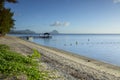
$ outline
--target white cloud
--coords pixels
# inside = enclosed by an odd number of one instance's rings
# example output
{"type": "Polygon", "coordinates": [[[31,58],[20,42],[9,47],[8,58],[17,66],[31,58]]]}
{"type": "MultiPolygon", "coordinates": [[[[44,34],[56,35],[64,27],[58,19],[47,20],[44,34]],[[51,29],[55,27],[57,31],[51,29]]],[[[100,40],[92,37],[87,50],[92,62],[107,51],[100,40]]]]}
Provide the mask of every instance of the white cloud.
{"type": "Polygon", "coordinates": [[[60,27],[65,26],[69,26],[71,24],[68,22],[63,22],[57,21],[50,25],[51,26],[55,26],[57,27],[62,26],[60,27]]]}
{"type": "Polygon", "coordinates": [[[57,21],[52,24],[50,25],[53,26],[61,26],[63,24],[61,22],[57,21]]]}
{"type": "Polygon", "coordinates": [[[69,26],[70,24],[70,22],[65,22],[64,21],[63,26],[69,26]]]}
{"type": "Polygon", "coordinates": [[[120,0],[113,0],[114,3],[120,3],[120,0]]]}

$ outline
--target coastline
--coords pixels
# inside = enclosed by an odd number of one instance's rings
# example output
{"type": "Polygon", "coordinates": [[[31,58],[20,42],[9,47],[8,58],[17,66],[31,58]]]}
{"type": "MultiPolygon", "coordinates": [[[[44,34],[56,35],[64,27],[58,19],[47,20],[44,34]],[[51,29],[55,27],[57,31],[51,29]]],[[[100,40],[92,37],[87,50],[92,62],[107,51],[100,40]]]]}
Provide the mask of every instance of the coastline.
{"type": "Polygon", "coordinates": [[[14,50],[20,53],[24,53],[22,54],[24,55],[28,54],[33,51],[30,49],[37,49],[42,55],[42,59],[43,63],[47,65],[49,69],[56,70],[62,77],[66,77],[63,80],[94,80],[120,80],[120,67],[118,66],[117,66],[102,62],[92,59],[82,56],[65,51],[50,47],[46,47],[46,46],[39,45],[35,43],[27,41],[14,37],[7,36],[5,37],[1,37],[0,40],[0,44],[6,44],[10,46],[12,50],[14,50]]]}

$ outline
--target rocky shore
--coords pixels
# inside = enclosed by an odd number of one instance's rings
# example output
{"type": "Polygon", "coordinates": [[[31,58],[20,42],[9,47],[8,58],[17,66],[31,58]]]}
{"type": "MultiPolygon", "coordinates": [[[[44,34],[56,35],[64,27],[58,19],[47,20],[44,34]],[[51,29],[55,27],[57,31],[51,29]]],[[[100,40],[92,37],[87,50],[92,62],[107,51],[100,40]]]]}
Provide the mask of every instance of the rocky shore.
{"type": "Polygon", "coordinates": [[[38,45],[34,43],[19,39],[19,38],[7,36],[5,37],[0,37],[0,44],[6,44],[10,46],[12,50],[16,51],[23,54],[24,55],[30,54],[32,53],[32,49],[36,49],[41,53],[42,57],[42,62],[43,66],[45,66],[47,70],[51,70],[54,72],[50,75],[58,76],[60,77],[54,80],[120,80],[120,67],[112,65],[95,60],[85,57],[77,55],[64,51],[49,47],[45,47],[45,46],[38,45]]]}

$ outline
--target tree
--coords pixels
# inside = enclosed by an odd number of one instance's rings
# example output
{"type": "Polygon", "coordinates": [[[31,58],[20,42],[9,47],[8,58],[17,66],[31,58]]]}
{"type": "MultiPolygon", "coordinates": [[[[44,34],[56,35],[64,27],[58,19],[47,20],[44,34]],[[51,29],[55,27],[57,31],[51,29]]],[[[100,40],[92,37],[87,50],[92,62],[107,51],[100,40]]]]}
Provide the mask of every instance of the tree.
{"type": "Polygon", "coordinates": [[[14,0],[6,0],[7,2],[16,3],[18,1],[14,0]]]}
{"type": "Polygon", "coordinates": [[[9,32],[12,27],[13,29],[14,24],[14,20],[12,19],[13,13],[9,11],[11,10],[9,9],[5,9],[5,8],[1,11],[0,12],[0,32],[3,36],[4,35],[8,32],[9,32]]]}
{"type": "Polygon", "coordinates": [[[4,6],[5,2],[14,3],[18,2],[15,0],[0,0],[0,9],[3,8],[4,8],[4,6]]]}
{"type": "Polygon", "coordinates": [[[14,14],[15,13],[11,12],[11,10],[4,7],[6,1],[7,2],[11,3],[15,3],[18,1],[14,0],[0,0],[0,35],[4,36],[5,34],[9,32],[12,27],[13,29],[14,23],[15,20],[12,18],[14,14]]]}

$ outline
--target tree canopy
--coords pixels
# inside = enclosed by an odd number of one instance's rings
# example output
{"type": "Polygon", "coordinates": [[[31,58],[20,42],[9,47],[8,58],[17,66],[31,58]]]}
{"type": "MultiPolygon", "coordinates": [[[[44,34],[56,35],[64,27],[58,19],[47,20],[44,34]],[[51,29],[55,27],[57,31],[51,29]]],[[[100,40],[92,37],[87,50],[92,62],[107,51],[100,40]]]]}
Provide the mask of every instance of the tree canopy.
{"type": "Polygon", "coordinates": [[[14,13],[10,11],[12,10],[8,8],[5,8],[4,4],[5,6],[5,2],[14,3],[18,2],[15,0],[0,0],[0,35],[2,35],[2,36],[9,32],[12,27],[13,29],[15,19],[14,21],[13,17],[14,13]]]}

